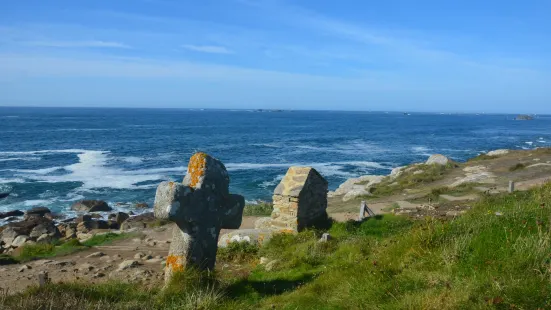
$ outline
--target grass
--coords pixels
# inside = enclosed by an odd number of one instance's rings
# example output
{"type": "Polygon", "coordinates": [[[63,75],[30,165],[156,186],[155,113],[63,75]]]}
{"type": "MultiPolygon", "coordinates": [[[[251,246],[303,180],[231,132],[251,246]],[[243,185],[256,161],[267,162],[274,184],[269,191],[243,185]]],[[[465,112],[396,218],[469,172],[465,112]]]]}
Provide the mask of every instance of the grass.
{"type": "Polygon", "coordinates": [[[413,200],[415,202],[425,202],[430,200],[432,202],[440,202],[443,200],[439,197],[442,195],[458,196],[462,196],[475,193],[480,193],[474,188],[479,186],[483,186],[483,184],[477,183],[463,183],[455,187],[439,187],[431,189],[430,193],[423,197],[413,200]]]}
{"type": "Polygon", "coordinates": [[[260,202],[256,204],[247,204],[244,208],[243,212],[243,216],[270,216],[273,209],[273,204],[268,202],[260,202]]]}
{"type": "Polygon", "coordinates": [[[511,172],[512,172],[524,169],[526,168],[526,165],[523,163],[517,163],[517,164],[510,167],[509,170],[511,172]]]}
{"type": "Polygon", "coordinates": [[[14,263],[19,262],[26,262],[34,260],[67,255],[95,246],[109,243],[115,240],[124,239],[136,236],[136,234],[130,233],[123,233],[119,234],[111,233],[106,233],[108,234],[96,235],[81,243],[78,239],[73,239],[63,243],[57,241],[53,243],[45,244],[39,244],[25,245],[17,249],[16,254],[12,256],[6,255],[2,255],[5,257],[5,261],[14,263]]]}
{"type": "Polygon", "coordinates": [[[336,309],[551,309],[551,183],[529,191],[483,197],[463,216],[446,221],[429,218],[415,221],[406,217],[387,215],[369,219],[363,222],[334,223],[328,231],[332,238],[327,242],[318,242],[321,231],[305,231],[295,235],[287,234],[277,235],[255,253],[244,247],[237,247],[227,253],[220,252],[218,274],[198,274],[191,271],[181,275],[164,292],[155,285],[151,287],[110,283],[104,284],[57,284],[0,299],[0,309],[48,309],[51,304],[57,309],[336,309]],[[240,256],[245,256],[248,263],[234,270],[221,269],[226,260],[240,256]],[[271,270],[248,262],[262,257],[276,262],[271,270]]]}
{"type": "Polygon", "coordinates": [[[245,242],[231,242],[227,247],[223,248],[219,248],[217,256],[218,259],[224,261],[237,263],[250,262],[256,260],[259,249],[258,245],[245,242]]]}

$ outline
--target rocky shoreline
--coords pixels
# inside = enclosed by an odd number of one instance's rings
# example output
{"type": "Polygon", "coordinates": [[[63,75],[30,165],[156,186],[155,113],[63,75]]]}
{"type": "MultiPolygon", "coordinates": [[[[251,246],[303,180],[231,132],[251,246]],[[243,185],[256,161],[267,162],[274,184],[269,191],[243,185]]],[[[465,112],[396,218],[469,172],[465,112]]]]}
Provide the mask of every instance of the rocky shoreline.
{"type": "Polygon", "coordinates": [[[97,200],[82,200],[73,204],[71,209],[79,213],[78,217],[64,219],[62,215],[53,213],[48,207],[36,207],[26,211],[16,210],[0,213],[0,218],[9,222],[0,228],[0,254],[16,254],[19,247],[31,244],[47,244],[55,240],[66,241],[74,239],[85,241],[97,234],[118,233],[138,229],[142,229],[159,224],[152,212],[148,212],[149,206],[145,203],[136,204],[140,209],[147,211],[137,215],[132,212],[115,212],[105,201],[97,200]]]}

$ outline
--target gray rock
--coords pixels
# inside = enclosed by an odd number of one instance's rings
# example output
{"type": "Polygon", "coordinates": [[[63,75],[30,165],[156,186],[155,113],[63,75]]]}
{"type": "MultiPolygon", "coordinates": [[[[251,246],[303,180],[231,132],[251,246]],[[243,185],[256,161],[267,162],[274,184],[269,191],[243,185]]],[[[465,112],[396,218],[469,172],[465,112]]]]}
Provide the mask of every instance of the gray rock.
{"type": "Polygon", "coordinates": [[[11,247],[19,247],[23,245],[29,238],[29,236],[23,235],[18,235],[11,243],[11,247]]]}
{"type": "Polygon", "coordinates": [[[1,212],[0,213],[0,219],[3,219],[9,217],[13,217],[25,215],[23,214],[25,213],[19,210],[11,210],[13,211],[1,212]]]}
{"type": "Polygon", "coordinates": [[[141,202],[134,204],[135,209],[136,208],[145,209],[149,208],[149,205],[147,203],[143,202],[141,202]]]}
{"type": "Polygon", "coordinates": [[[82,200],[72,205],[71,209],[75,211],[84,212],[92,212],[111,211],[112,209],[105,201],[97,200],[82,200]]]}
{"type": "Polygon", "coordinates": [[[29,235],[32,238],[37,238],[45,234],[55,236],[59,238],[60,234],[55,225],[54,222],[50,221],[49,222],[43,223],[40,224],[33,228],[29,235]]]}
{"type": "Polygon", "coordinates": [[[108,219],[113,220],[119,224],[119,225],[125,221],[130,217],[127,213],[121,212],[116,212],[118,213],[110,214],[108,219]]]}
{"type": "Polygon", "coordinates": [[[79,271],[90,271],[96,268],[92,265],[87,263],[83,263],[85,264],[81,264],[78,268],[79,271]]]}
{"type": "Polygon", "coordinates": [[[91,254],[90,254],[84,258],[97,258],[105,256],[106,255],[102,252],[95,252],[91,254]]]}
{"type": "Polygon", "coordinates": [[[136,260],[125,260],[119,264],[117,271],[119,271],[126,270],[126,269],[138,267],[141,264],[136,260]]]}
{"type": "Polygon", "coordinates": [[[44,234],[42,235],[35,240],[37,241],[35,242],[44,244],[48,243],[52,243],[56,238],[53,235],[49,234],[44,234]]]}
{"type": "Polygon", "coordinates": [[[147,255],[141,252],[139,252],[134,255],[134,259],[141,259],[145,256],[147,255]]]}
{"type": "Polygon", "coordinates": [[[51,213],[51,211],[49,208],[45,207],[35,207],[31,209],[26,211],[25,214],[27,216],[34,215],[43,216],[47,214],[47,213],[51,213]]]}
{"type": "Polygon", "coordinates": [[[143,229],[148,227],[157,222],[157,220],[152,212],[147,212],[149,213],[145,213],[135,216],[131,217],[125,221],[120,225],[120,229],[121,231],[125,231],[135,229],[143,229]]]}
{"type": "Polygon", "coordinates": [[[32,269],[33,268],[29,265],[23,265],[17,270],[20,272],[24,272],[24,271],[32,269]]]}
{"type": "Polygon", "coordinates": [[[451,162],[450,159],[443,155],[439,154],[435,154],[431,156],[430,156],[428,160],[426,162],[427,165],[435,164],[444,166],[451,162]]]}
{"type": "Polygon", "coordinates": [[[491,156],[499,156],[508,154],[510,151],[507,149],[499,149],[497,150],[491,151],[486,154],[486,155],[491,156]]]}
{"type": "Polygon", "coordinates": [[[320,242],[326,242],[330,240],[331,240],[331,235],[328,233],[323,233],[319,241],[320,242]]]}

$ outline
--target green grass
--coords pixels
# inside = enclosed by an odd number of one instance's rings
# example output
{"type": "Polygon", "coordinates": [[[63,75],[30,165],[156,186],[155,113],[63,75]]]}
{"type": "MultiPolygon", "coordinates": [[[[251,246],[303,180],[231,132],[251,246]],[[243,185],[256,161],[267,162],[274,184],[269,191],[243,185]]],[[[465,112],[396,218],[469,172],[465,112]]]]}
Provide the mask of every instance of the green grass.
{"type": "Polygon", "coordinates": [[[227,247],[218,249],[217,258],[222,261],[243,263],[244,262],[250,262],[256,260],[259,249],[258,245],[245,242],[231,242],[227,247]]]}
{"type": "Polygon", "coordinates": [[[464,216],[448,221],[427,218],[415,221],[406,217],[387,215],[369,219],[363,222],[334,223],[328,231],[332,237],[328,242],[318,242],[321,231],[305,231],[295,235],[287,234],[276,235],[256,253],[240,247],[230,251],[232,255],[221,252],[218,264],[219,274],[198,274],[191,271],[178,277],[168,290],[162,291],[152,282],[153,289],[135,285],[95,284],[72,284],[52,285],[0,300],[0,309],[45,309],[55,301],[56,309],[205,309],[551,309],[551,184],[528,191],[482,197],[464,216]],[[245,253],[247,263],[232,271],[221,269],[226,260],[245,253]],[[249,260],[262,256],[276,262],[270,272],[262,265],[249,264],[249,260]]]}
{"type": "Polygon", "coordinates": [[[511,172],[512,172],[524,169],[526,168],[526,165],[523,163],[517,163],[517,164],[510,167],[509,170],[511,172]]]}
{"type": "Polygon", "coordinates": [[[244,208],[243,212],[243,216],[270,216],[273,209],[273,204],[268,202],[260,202],[256,204],[247,204],[244,208]]]}

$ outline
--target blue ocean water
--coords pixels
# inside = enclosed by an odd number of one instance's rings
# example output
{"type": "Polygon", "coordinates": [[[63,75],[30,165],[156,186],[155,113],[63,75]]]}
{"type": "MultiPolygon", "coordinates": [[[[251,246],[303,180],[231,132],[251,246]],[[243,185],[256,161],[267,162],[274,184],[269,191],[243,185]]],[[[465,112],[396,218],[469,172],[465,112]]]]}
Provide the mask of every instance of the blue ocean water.
{"type": "Polygon", "coordinates": [[[503,148],[526,149],[551,145],[551,116],[540,116],[532,121],[515,121],[513,115],[435,114],[421,113],[345,112],[294,111],[272,112],[218,110],[154,109],[22,108],[0,108],[0,186],[12,188],[12,196],[0,201],[0,211],[44,205],[63,213],[74,201],[85,198],[105,200],[109,202],[153,202],[156,185],[163,180],[182,180],[189,157],[196,151],[204,151],[222,160],[230,173],[232,191],[244,195],[248,201],[268,198],[290,165],[304,165],[313,166],[328,179],[330,188],[334,189],[347,178],[367,174],[388,174],[393,167],[426,160],[430,154],[441,153],[460,161],[490,150],[503,148]]]}

